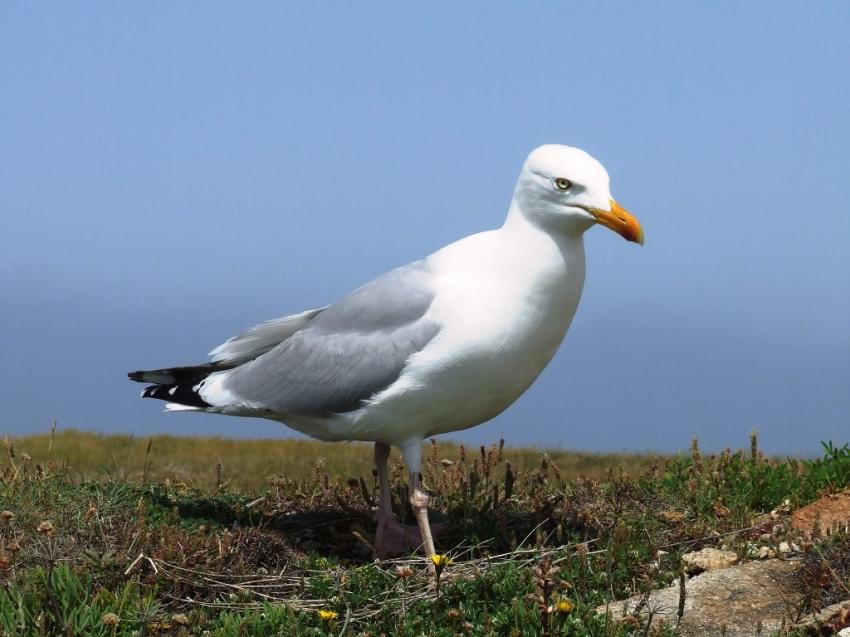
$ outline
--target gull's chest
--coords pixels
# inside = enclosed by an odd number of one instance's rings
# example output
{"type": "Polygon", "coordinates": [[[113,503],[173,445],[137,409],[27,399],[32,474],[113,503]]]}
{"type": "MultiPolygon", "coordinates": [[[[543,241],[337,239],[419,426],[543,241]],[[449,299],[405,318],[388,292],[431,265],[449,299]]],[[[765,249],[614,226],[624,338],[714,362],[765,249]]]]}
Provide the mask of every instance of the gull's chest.
{"type": "Polygon", "coordinates": [[[512,377],[516,384],[527,386],[549,361],[566,333],[578,305],[584,277],[583,267],[569,270],[564,263],[557,263],[551,267],[530,272],[503,271],[476,273],[448,281],[432,314],[444,327],[430,354],[436,359],[442,358],[442,365],[460,367],[471,377],[478,373],[488,382],[494,382],[488,369],[493,368],[497,380],[504,381],[512,377]],[[505,373],[504,365],[512,368],[512,373],[505,373]]]}
{"type": "Polygon", "coordinates": [[[557,351],[576,310],[584,280],[584,254],[580,239],[567,250],[549,237],[529,236],[519,248],[496,233],[485,233],[452,245],[432,257],[434,300],[425,318],[441,326],[439,333],[424,349],[411,357],[397,381],[370,399],[367,405],[349,418],[348,428],[361,438],[395,443],[413,437],[462,429],[489,420],[513,403],[532,383],[557,351]]]}
{"type": "Polygon", "coordinates": [[[429,316],[442,326],[439,334],[423,351],[412,357],[398,382],[376,398],[378,410],[372,414],[385,422],[406,422],[407,426],[428,435],[470,427],[493,417],[509,406],[530,386],[554,355],[568,328],[576,309],[584,280],[584,264],[582,259],[573,268],[563,262],[529,272],[506,268],[457,270],[439,281],[440,287],[429,316]]]}

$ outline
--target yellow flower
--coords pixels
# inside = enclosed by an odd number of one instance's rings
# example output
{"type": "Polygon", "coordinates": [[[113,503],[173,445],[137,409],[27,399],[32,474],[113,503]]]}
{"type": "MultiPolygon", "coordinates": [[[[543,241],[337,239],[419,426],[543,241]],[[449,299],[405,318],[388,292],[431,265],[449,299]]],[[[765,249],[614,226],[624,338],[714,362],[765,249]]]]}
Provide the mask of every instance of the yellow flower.
{"type": "Polygon", "coordinates": [[[334,620],[338,617],[338,613],[334,611],[328,610],[317,610],[318,614],[321,619],[325,621],[330,621],[334,620]]]}
{"type": "Polygon", "coordinates": [[[558,613],[565,614],[569,614],[574,608],[574,604],[570,600],[566,599],[561,599],[556,603],[555,609],[558,613]]]}
{"type": "Polygon", "coordinates": [[[435,554],[431,556],[431,560],[434,565],[438,571],[442,570],[446,566],[451,564],[452,562],[448,555],[435,554]]]}

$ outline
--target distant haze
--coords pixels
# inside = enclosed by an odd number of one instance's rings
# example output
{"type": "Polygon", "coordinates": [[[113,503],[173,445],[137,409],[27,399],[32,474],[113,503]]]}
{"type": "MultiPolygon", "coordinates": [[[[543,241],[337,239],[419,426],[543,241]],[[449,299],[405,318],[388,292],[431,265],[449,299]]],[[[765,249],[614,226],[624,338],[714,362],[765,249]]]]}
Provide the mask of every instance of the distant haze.
{"type": "Polygon", "coordinates": [[[63,426],[114,432],[280,436],[295,434],[274,422],[189,414],[165,415],[159,402],[140,400],[124,372],[139,368],[204,361],[206,352],[237,331],[266,319],[326,304],[392,267],[426,255],[458,237],[501,225],[521,163],[533,146],[551,142],[583,147],[608,167],[614,196],[643,222],[647,245],[642,249],[599,227],[587,234],[588,276],[579,312],[561,350],[539,380],[511,409],[486,425],[450,437],[464,440],[596,450],[678,450],[697,435],[707,449],[747,445],[747,433],[755,427],[769,452],[813,453],[824,439],[850,439],[850,3],[538,3],[214,5],[188,3],[73,5],[17,2],[0,6],[0,299],[0,435],[46,430],[54,418],[63,426]]]}

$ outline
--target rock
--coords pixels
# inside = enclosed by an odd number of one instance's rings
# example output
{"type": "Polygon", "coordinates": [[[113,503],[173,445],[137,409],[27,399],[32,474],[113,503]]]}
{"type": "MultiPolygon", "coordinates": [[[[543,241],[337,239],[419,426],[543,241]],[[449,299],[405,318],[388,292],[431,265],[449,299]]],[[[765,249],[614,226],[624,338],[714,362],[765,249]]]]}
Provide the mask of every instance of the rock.
{"type": "Polygon", "coordinates": [[[762,546],[757,549],[756,553],[756,557],[761,560],[773,558],[776,556],[774,550],[766,546],[762,546]]]}
{"type": "Polygon", "coordinates": [[[780,556],[785,557],[795,554],[800,552],[800,546],[793,542],[783,541],[779,543],[778,549],[780,556]]]}
{"type": "MultiPolygon", "coordinates": [[[[769,635],[781,628],[784,619],[790,625],[790,613],[799,599],[799,595],[792,592],[789,577],[797,567],[797,560],[769,560],[762,562],[752,562],[702,574],[691,578],[686,582],[684,612],[676,634],[691,637],[740,637],[756,635],[760,625],[762,635],[769,635]]],[[[653,592],[640,612],[645,617],[649,611],[653,611],[653,626],[663,621],[675,626],[680,593],[678,584],[653,592]]],[[[631,613],[641,602],[643,596],[635,596],[627,600],[611,603],[606,611],[615,619],[631,613]]],[[[606,606],[597,608],[598,613],[605,613],[606,606]]]]}
{"type": "Polygon", "coordinates": [[[790,518],[791,527],[806,537],[812,537],[815,526],[819,526],[821,533],[837,528],[847,528],[850,524],[850,491],[844,491],[839,493],[825,496],[814,502],[795,511],[790,518]]]}
{"type": "Polygon", "coordinates": [[[681,558],[686,572],[691,574],[728,568],[738,562],[739,558],[735,552],[726,550],[720,550],[713,548],[705,548],[699,551],[684,554],[681,558]]]}

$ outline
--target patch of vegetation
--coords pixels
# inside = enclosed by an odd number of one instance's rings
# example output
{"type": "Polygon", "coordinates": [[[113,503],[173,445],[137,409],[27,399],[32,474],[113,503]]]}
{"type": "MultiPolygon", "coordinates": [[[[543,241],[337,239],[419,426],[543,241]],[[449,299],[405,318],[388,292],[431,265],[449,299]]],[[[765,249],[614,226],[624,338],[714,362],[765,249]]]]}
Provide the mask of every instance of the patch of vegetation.
{"type": "MultiPolygon", "coordinates": [[[[850,450],[826,445],[821,459],[804,462],[764,458],[753,436],[749,450],[705,456],[695,442],[688,455],[653,462],[635,476],[610,465],[594,477],[566,476],[553,455],[539,454],[534,465],[515,463],[501,443],[472,452],[461,446],[452,457],[434,442],[427,455],[423,480],[435,499],[435,520],[445,526],[437,544],[453,560],[432,575],[419,557],[373,563],[370,548],[377,485],[370,471],[357,479],[341,479],[318,463],[300,477],[272,476],[261,493],[246,492],[227,483],[219,466],[210,487],[200,488],[175,480],[136,479],[119,468],[94,480],[50,459],[60,439],[41,456],[27,457],[9,440],[0,475],[0,636],[73,635],[476,635],[674,635],[674,625],[647,628],[645,620],[634,616],[611,618],[596,612],[598,606],[675,582],[681,574],[682,552],[722,544],[742,547],[776,521],[769,513],[787,502],[801,504],[850,484],[850,450]]],[[[834,536],[807,546],[808,574],[799,585],[809,591],[808,608],[829,603],[850,576],[847,536],[834,536]],[[818,564],[828,564],[835,575],[828,583],[818,564]]],[[[397,458],[392,466],[393,505],[397,515],[410,521],[403,464],[397,458]]],[[[159,463],[152,451],[146,466],[159,463]]]]}
{"type": "MultiPolygon", "coordinates": [[[[217,491],[222,486],[229,486],[243,493],[266,491],[269,475],[299,480],[313,476],[317,463],[331,476],[371,476],[373,454],[372,445],[364,443],[325,443],[312,440],[276,438],[262,440],[160,435],[140,438],[125,434],[104,434],[72,430],[57,430],[18,438],[17,447],[45,465],[49,463],[83,481],[102,479],[117,481],[167,482],[190,484],[207,491],[217,491]]],[[[609,466],[622,466],[625,472],[634,475],[641,473],[655,460],[653,454],[597,453],[551,450],[546,451],[565,477],[589,476],[602,478],[609,466]]],[[[539,465],[540,449],[515,448],[505,450],[505,459],[515,467],[530,468],[539,465]]],[[[461,447],[448,441],[440,444],[441,458],[458,461],[461,447]]]]}
{"type": "Polygon", "coordinates": [[[807,544],[805,548],[802,567],[798,573],[805,595],[805,608],[816,611],[844,600],[850,598],[850,534],[845,529],[815,542],[807,544]]]}

